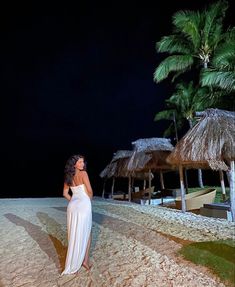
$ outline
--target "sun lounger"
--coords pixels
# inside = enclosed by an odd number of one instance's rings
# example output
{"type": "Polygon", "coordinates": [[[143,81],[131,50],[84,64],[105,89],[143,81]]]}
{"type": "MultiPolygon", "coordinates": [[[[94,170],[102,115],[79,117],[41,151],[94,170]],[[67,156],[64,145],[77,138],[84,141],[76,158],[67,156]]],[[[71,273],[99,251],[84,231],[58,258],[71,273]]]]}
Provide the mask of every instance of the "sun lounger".
{"type": "Polygon", "coordinates": [[[232,221],[231,210],[231,208],[229,204],[223,203],[215,203],[213,204],[204,204],[203,207],[200,208],[200,215],[207,216],[207,217],[222,218],[232,221]]]}
{"type": "Polygon", "coordinates": [[[113,195],[113,197],[110,195],[110,199],[112,197],[113,199],[120,200],[127,200],[128,198],[128,194],[127,194],[123,192],[115,192],[113,195]]]}
{"type": "Polygon", "coordinates": [[[152,188],[147,188],[143,190],[136,192],[132,192],[131,197],[133,200],[138,199],[148,199],[149,197],[149,193],[151,193],[152,194],[154,190],[154,186],[150,187],[152,188]]]}

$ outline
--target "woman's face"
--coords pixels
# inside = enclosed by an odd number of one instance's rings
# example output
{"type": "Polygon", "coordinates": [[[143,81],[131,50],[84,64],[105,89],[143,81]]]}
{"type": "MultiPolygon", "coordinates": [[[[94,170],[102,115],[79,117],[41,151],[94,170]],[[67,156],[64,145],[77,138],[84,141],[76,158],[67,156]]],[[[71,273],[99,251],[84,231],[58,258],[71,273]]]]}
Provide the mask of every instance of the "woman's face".
{"type": "Polygon", "coordinates": [[[75,165],[76,168],[80,170],[83,170],[84,168],[84,160],[85,159],[81,158],[79,159],[78,159],[75,165]]]}

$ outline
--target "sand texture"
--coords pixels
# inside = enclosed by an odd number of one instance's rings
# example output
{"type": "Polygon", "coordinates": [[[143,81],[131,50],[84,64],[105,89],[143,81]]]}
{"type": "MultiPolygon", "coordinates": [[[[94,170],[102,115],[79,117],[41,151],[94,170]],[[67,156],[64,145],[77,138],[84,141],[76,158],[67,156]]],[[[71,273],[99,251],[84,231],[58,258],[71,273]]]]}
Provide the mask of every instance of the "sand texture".
{"type": "Polygon", "coordinates": [[[225,286],[223,282],[206,268],[198,266],[183,259],[177,252],[183,245],[195,241],[202,241],[224,239],[234,239],[235,224],[222,219],[207,218],[190,213],[183,214],[179,211],[158,206],[143,206],[110,200],[103,200],[97,197],[92,200],[93,215],[92,236],[92,244],[90,254],[92,267],[89,272],[82,267],[77,274],[60,276],[64,266],[67,246],[66,215],[67,202],[64,198],[0,199],[0,287],[51,287],[55,286],[92,287],[158,287],[178,286],[189,287],[212,286],[219,287],[225,286]]]}

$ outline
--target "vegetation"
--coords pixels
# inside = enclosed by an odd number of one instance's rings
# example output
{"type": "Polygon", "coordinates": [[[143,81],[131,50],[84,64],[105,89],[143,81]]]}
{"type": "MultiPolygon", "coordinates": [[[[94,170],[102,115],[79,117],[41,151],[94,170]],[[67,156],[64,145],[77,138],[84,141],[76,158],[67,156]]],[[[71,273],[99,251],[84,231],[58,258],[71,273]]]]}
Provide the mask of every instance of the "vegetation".
{"type": "MultiPolygon", "coordinates": [[[[168,54],[164,60],[158,65],[154,73],[154,81],[158,83],[173,75],[172,82],[181,75],[189,71],[194,73],[190,75],[195,81],[181,82],[175,85],[175,92],[170,98],[166,100],[166,109],[157,113],[154,120],[171,120],[170,124],[163,136],[169,136],[174,133],[177,142],[178,140],[178,130],[182,129],[184,125],[184,121],[187,120],[191,129],[195,120],[195,112],[204,110],[210,107],[222,107],[226,109],[233,109],[234,97],[230,100],[235,90],[235,27],[229,28],[224,27],[224,21],[228,7],[228,2],[222,0],[214,3],[205,8],[201,11],[196,11],[182,10],[175,13],[172,17],[173,29],[172,35],[164,36],[156,43],[156,49],[158,53],[164,53],[168,54]]],[[[199,186],[203,188],[202,173],[200,169],[198,171],[198,178],[199,186]]]]}
{"type": "Polygon", "coordinates": [[[154,75],[154,81],[159,82],[167,78],[172,71],[175,74],[173,79],[183,73],[192,69],[192,67],[201,69],[201,67],[208,68],[213,57],[229,37],[230,31],[224,30],[223,23],[228,5],[227,1],[219,1],[200,11],[194,11],[182,10],[175,13],[172,18],[173,25],[174,29],[171,35],[162,37],[161,40],[156,43],[157,52],[162,53],[162,52],[171,54],[161,62],[156,69],[154,75]]]}
{"type": "Polygon", "coordinates": [[[193,262],[207,267],[211,270],[230,286],[235,286],[235,241],[231,240],[219,240],[221,241],[197,242],[184,246],[179,252],[185,258],[193,262]]]}
{"type": "Polygon", "coordinates": [[[180,75],[189,71],[194,71],[193,77],[194,82],[181,82],[174,87],[176,91],[166,102],[167,109],[156,114],[155,121],[165,119],[173,121],[163,135],[168,136],[174,132],[177,138],[177,129],[182,129],[184,120],[187,119],[191,127],[194,120],[194,112],[203,110],[210,107],[224,107],[227,103],[227,108],[231,109],[231,96],[235,91],[235,27],[226,29],[223,24],[228,6],[227,1],[217,1],[201,11],[194,11],[182,10],[175,13],[172,18],[173,25],[174,29],[172,35],[164,36],[156,43],[156,49],[158,53],[165,53],[169,55],[158,65],[154,73],[154,81],[158,83],[167,78],[173,73],[173,81],[180,75]],[[195,81],[196,77],[197,83],[195,81]]]}
{"type": "MultiPolygon", "coordinates": [[[[195,121],[194,113],[197,111],[203,111],[207,107],[213,105],[209,98],[207,98],[210,93],[209,89],[206,87],[194,86],[193,81],[188,84],[183,82],[176,84],[176,90],[170,98],[166,100],[167,109],[159,112],[155,116],[155,121],[158,121],[164,119],[173,121],[174,114],[176,118],[175,124],[177,129],[181,129],[186,121],[188,122],[188,128],[190,128],[194,125],[195,121]]],[[[173,123],[170,123],[170,125],[166,131],[164,132],[164,136],[168,136],[173,133],[174,128],[175,128],[173,123]]]]}
{"type": "Polygon", "coordinates": [[[235,48],[235,27],[230,32],[225,35],[227,39],[223,45],[217,50],[212,60],[211,67],[208,69],[203,69],[201,73],[201,82],[202,86],[211,86],[215,88],[219,88],[223,90],[227,93],[234,92],[235,90],[235,52],[234,54],[235,48]]]}

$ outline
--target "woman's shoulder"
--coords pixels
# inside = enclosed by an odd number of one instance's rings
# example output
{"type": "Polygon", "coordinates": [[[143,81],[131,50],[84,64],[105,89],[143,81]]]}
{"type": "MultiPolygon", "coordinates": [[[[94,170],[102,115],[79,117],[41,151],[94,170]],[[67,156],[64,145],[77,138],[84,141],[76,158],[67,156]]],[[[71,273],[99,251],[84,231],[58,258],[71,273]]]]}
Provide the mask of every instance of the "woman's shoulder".
{"type": "Polygon", "coordinates": [[[87,171],[85,170],[81,170],[80,173],[82,177],[84,176],[88,176],[87,171]]]}

